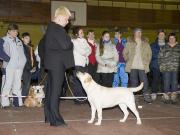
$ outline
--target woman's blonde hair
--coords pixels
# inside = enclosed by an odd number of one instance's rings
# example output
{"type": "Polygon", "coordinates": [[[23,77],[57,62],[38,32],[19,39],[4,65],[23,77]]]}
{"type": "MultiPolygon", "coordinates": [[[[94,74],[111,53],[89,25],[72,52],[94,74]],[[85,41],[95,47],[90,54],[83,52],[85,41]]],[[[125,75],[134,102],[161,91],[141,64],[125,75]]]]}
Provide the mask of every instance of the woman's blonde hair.
{"type": "Polygon", "coordinates": [[[65,16],[71,16],[71,14],[68,8],[64,7],[65,6],[61,6],[55,10],[55,17],[56,17],[60,15],[65,16]]]}

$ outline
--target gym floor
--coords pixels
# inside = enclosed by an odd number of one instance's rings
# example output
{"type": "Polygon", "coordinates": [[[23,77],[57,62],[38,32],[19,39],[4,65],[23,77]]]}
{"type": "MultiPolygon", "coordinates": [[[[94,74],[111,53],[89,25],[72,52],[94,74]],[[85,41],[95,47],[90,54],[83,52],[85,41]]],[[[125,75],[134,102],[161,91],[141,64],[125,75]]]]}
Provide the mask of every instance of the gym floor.
{"type": "Polygon", "coordinates": [[[90,113],[90,108],[88,104],[77,105],[71,100],[63,100],[60,105],[61,109],[61,113],[65,120],[68,125],[67,127],[53,127],[48,124],[44,122],[43,108],[27,108],[23,107],[15,108],[12,107],[4,109],[0,109],[0,135],[121,135],[119,134],[126,135],[132,135],[130,134],[137,135],[180,135],[180,103],[174,105],[161,103],[160,98],[151,104],[147,104],[141,99],[137,102],[137,106],[141,106],[143,107],[138,109],[140,116],[142,120],[142,125],[136,125],[136,121],[135,117],[131,112],[126,122],[120,124],[119,119],[123,117],[123,114],[119,108],[117,107],[112,108],[103,110],[103,120],[101,126],[96,126],[92,124],[88,124],[87,122],[90,117],[91,111],[90,113]]]}

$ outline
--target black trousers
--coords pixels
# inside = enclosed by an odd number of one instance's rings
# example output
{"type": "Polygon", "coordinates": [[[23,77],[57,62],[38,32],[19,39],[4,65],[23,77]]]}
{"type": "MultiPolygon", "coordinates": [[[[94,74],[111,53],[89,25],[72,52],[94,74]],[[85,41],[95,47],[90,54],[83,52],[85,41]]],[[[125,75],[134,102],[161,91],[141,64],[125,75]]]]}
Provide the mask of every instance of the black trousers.
{"type": "Polygon", "coordinates": [[[89,64],[87,68],[88,68],[88,72],[92,77],[95,82],[98,82],[97,69],[97,64],[94,65],[90,64],[89,64]]]}
{"type": "Polygon", "coordinates": [[[72,75],[70,77],[70,81],[72,85],[73,92],[74,96],[79,97],[87,96],[86,95],[85,90],[83,88],[81,83],[77,77],[76,73],[79,71],[82,72],[88,72],[88,71],[87,67],[76,66],[74,70],[72,71],[72,75]]]}
{"type": "Polygon", "coordinates": [[[22,96],[27,96],[29,92],[30,85],[31,81],[31,74],[30,70],[28,70],[24,69],[23,71],[22,78],[23,82],[22,91],[22,96]]]}
{"type": "Polygon", "coordinates": [[[63,65],[63,63],[59,68],[52,70],[48,70],[47,73],[48,71],[47,83],[45,97],[44,111],[45,117],[45,122],[50,122],[50,125],[55,126],[57,126],[65,124],[65,123],[61,115],[60,116],[59,106],[60,102],[60,98],[59,98],[61,94],[62,90],[62,88],[64,80],[65,69],[63,65]]]}
{"type": "Polygon", "coordinates": [[[103,86],[108,87],[112,87],[113,80],[114,76],[114,73],[98,73],[98,77],[99,75],[98,79],[98,83],[103,86]]]}
{"type": "Polygon", "coordinates": [[[153,93],[157,93],[158,92],[160,87],[162,88],[162,75],[159,69],[157,69],[153,68],[152,70],[151,68],[152,78],[152,84],[151,82],[152,86],[152,91],[153,93]]]}

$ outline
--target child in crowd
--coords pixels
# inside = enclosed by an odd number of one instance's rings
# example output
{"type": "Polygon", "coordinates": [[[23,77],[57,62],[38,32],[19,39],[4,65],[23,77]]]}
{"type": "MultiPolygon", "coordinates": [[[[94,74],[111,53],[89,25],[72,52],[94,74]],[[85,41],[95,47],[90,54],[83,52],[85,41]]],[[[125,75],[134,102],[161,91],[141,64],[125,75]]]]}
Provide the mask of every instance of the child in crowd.
{"type": "Polygon", "coordinates": [[[21,38],[23,42],[24,52],[27,60],[23,71],[22,78],[23,82],[22,89],[22,96],[26,96],[28,95],[31,81],[31,77],[32,73],[31,72],[33,68],[34,67],[35,67],[36,60],[35,57],[32,46],[31,45],[31,38],[29,33],[26,32],[22,34],[22,38],[21,38]]]}
{"type": "Polygon", "coordinates": [[[1,103],[2,107],[6,107],[10,106],[10,101],[8,96],[12,94],[14,96],[19,96],[14,98],[13,99],[13,104],[15,107],[22,106],[23,104],[21,96],[21,80],[23,71],[26,61],[26,57],[25,57],[23,45],[21,41],[17,36],[18,36],[18,27],[16,24],[12,23],[8,25],[8,28],[7,35],[1,39],[4,41],[0,43],[3,43],[0,45],[2,49],[0,54],[0,58],[4,59],[3,60],[3,70],[4,68],[3,77],[3,81],[1,92],[2,96],[1,99],[1,103]]]}
{"type": "Polygon", "coordinates": [[[124,47],[126,43],[126,39],[121,37],[122,36],[122,32],[120,30],[116,30],[115,33],[114,42],[116,46],[117,51],[119,55],[119,62],[117,67],[117,71],[114,75],[113,87],[118,87],[120,85],[122,87],[127,87],[128,85],[128,75],[125,71],[125,61],[123,55],[123,53],[124,47]]]}

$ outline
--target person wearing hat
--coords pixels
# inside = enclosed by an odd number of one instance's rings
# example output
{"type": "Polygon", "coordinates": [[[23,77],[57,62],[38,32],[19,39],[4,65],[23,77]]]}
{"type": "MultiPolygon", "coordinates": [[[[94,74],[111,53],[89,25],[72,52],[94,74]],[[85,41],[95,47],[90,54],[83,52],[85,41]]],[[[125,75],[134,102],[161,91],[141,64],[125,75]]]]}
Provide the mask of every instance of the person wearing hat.
{"type": "Polygon", "coordinates": [[[67,69],[74,67],[73,44],[71,41],[71,39],[66,32],[64,28],[68,23],[70,21],[68,21],[71,15],[70,11],[66,7],[62,6],[55,10],[55,14],[52,21],[48,24],[47,30],[44,37],[45,38],[42,44],[41,50],[40,51],[44,57],[43,63],[44,67],[47,71],[47,83],[45,97],[44,111],[45,115],[45,121],[46,123],[50,123],[51,126],[65,126],[66,124],[64,120],[60,114],[59,109],[60,97],[64,80],[66,68],[67,69]]]}
{"type": "Polygon", "coordinates": [[[126,64],[125,70],[130,74],[130,79],[131,87],[135,87],[138,86],[139,81],[142,82],[144,82],[143,93],[144,98],[145,102],[150,103],[152,102],[150,94],[150,92],[148,89],[148,81],[147,74],[149,71],[149,65],[151,60],[152,54],[150,46],[148,42],[148,40],[143,37],[142,36],[142,30],[139,28],[135,28],[137,29],[134,29],[133,37],[128,37],[126,45],[123,51],[123,54],[126,64]]]}
{"type": "Polygon", "coordinates": [[[21,80],[23,71],[26,61],[26,57],[24,53],[24,50],[23,45],[21,41],[17,36],[18,36],[18,25],[14,24],[16,23],[12,23],[8,25],[7,35],[4,37],[3,37],[1,42],[0,43],[1,48],[0,58],[2,58],[3,62],[3,78],[2,82],[3,82],[1,90],[1,94],[3,95],[1,98],[1,105],[2,107],[6,107],[10,106],[10,101],[8,96],[12,94],[14,96],[19,96],[13,98],[13,106],[18,107],[23,105],[21,94],[22,89],[21,88],[21,80]]]}

